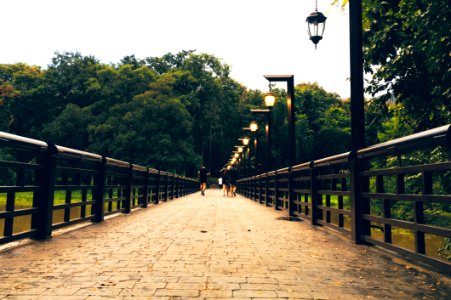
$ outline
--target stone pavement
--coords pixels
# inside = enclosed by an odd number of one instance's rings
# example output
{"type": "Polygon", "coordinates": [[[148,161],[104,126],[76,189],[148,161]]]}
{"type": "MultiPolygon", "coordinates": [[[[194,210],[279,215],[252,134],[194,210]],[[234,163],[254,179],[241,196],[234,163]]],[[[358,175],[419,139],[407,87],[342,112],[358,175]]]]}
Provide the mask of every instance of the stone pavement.
{"type": "Polygon", "coordinates": [[[224,198],[220,190],[207,190],[205,198],[198,193],[145,209],[138,209],[129,214],[111,218],[100,224],[88,223],[80,228],[56,234],[52,239],[43,242],[35,241],[0,251],[0,299],[98,299],[103,298],[124,299],[270,299],[451,299],[450,278],[409,264],[382,251],[371,247],[356,245],[328,230],[312,226],[306,222],[291,222],[280,219],[286,212],[278,212],[239,196],[235,198],[224,198]]]}

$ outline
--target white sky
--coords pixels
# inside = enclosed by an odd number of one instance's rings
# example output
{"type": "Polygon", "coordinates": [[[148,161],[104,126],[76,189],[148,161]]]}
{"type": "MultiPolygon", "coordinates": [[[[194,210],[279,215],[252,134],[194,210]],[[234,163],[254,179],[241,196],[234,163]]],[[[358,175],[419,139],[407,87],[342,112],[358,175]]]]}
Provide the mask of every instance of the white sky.
{"type": "Polygon", "coordinates": [[[328,17],[323,40],[319,43],[316,52],[312,42],[308,39],[306,17],[315,9],[315,0],[102,0],[0,0],[0,25],[1,31],[0,60],[3,64],[21,62],[45,67],[50,63],[55,51],[79,52],[83,55],[92,55],[104,63],[118,63],[124,56],[133,54],[139,58],[162,55],[169,52],[176,53],[182,50],[194,50],[198,53],[208,53],[220,58],[222,62],[231,66],[231,77],[251,89],[267,90],[268,84],[262,75],[269,74],[294,74],[295,84],[303,82],[316,82],[330,92],[335,92],[344,98],[349,97],[349,40],[348,17],[341,9],[330,5],[333,0],[318,0],[318,9],[328,17]]]}

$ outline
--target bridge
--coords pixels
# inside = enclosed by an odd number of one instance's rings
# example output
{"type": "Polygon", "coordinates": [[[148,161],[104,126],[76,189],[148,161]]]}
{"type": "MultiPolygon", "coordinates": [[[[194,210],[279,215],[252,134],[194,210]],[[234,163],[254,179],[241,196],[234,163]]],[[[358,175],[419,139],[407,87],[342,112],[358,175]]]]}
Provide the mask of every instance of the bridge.
{"type": "Polygon", "coordinates": [[[355,167],[363,168],[362,160],[430,147],[449,146],[450,125],[434,130],[364,149],[358,153],[349,153],[240,179],[238,197],[224,197],[220,190],[208,189],[205,197],[199,194],[196,180],[103,156],[0,132],[0,142],[4,159],[0,161],[1,176],[0,195],[0,279],[0,299],[75,299],[112,298],[175,299],[206,298],[329,299],[394,298],[399,299],[446,299],[451,297],[449,262],[432,249],[430,235],[442,241],[450,238],[449,224],[440,226],[428,221],[428,206],[436,203],[449,205],[450,194],[439,193],[436,182],[450,171],[449,161],[374,170],[367,168],[355,172],[355,167]],[[391,202],[413,202],[414,220],[400,220],[392,208],[391,202]],[[379,215],[372,212],[368,204],[355,204],[357,197],[381,202],[383,210],[379,215]],[[412,230],[414,248],[399,243],[399,229],[412,230]],[[406,177],[420,173],[421,193],[414,193],[406,177]],[[386,190],[390,177],[395,178],[397,191],[386,190]],[[361,189],[356,188],[355,181],[361,182],[361,189]],[[383,232],[379,237],[373,227],[383,232]]]}
{"type": "Polygon", "coordinates": [[[136,208],[130,213],[107,218],[103,223],[84,223],[55,231],[53,238],[41,242],[33,241],[19,247],[10,247],[0,253],[0,299],[88,299],[92,296],[122,299],[134,298],[151,299],[208,299],[227,298],[250,299],[258,298],[275,299],[359,299],[367,298],[416,299],[447,299],[451,294],[451,283],[448,277],[415,265],[373,247],[357,245],[329,231],[312,226],[307,222],[287,220],[285,213],[268,208],[241,196],[234,198],[223,197],[222,191],[209,189],[204,197],[197,193],[147,208],[136,208]]]}

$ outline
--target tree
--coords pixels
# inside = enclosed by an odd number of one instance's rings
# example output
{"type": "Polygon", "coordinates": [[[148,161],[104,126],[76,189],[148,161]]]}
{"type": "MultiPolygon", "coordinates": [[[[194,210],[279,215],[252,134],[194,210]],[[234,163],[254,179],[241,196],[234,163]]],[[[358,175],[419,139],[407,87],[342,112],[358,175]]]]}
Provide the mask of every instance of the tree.
{"type": "Polygon", "coordinates": [[[74,104],[69,103],[66,107],[61,113],[61,114],[45,126],[42,134],[45,140],[60,145],[76,149],[81,149],[83,150],[89,147],[89,142],[88,127],[93,121],[93,117],[88,108],[81,108],[74,104]]]}
{"type": "MultiPolygon", "coordinates": [[[[363,0],[363,23],[364,63],[365,71],[373,76],[366,91],[376,96],[382,97],[384,101],[391,99],[403,104],[404,111],[414,122],[414,132],[433,128],[451,122],[451,74],[449,70],[451,66],[451,57],[448,52],[451,47],[449,13],[449,3],[445,0],[430,1],[426,0],[399,0],[393,1],[363,0]]],[[[336,0],[335,3],[341,2],[343,6],[349,1],[336,0]]]]}
{"type": "Polygon", "coordinates": [[[82,56],[79,52],[74,53],[68,52],[60,53],[56,52],[54,57],[45,74],[46,87],[54,97],[54,105],[61,112],[67,104],[72,103],[82,107],[88,106],[98,100],[98,96],[93,87],[97,74],[98,69],[102,67],[94,56],[82,56]]]}

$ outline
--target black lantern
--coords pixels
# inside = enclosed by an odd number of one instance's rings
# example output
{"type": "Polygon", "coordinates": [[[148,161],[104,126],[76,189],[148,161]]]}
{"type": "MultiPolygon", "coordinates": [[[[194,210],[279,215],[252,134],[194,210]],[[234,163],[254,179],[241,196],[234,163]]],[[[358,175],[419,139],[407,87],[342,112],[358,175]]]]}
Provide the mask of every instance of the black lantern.
{"type": "Polygon", "coordinates": [[[322,36],[324,32],[326,19],[328,19],[322,13],[317,11],[317,6],[315,12],[313,12],[307,17],[306,22],[308,22],[308,31],[310,38],[310,39],[315,45],[315,50],[316,48],[318,43],[322,38],[322,36]]]}

